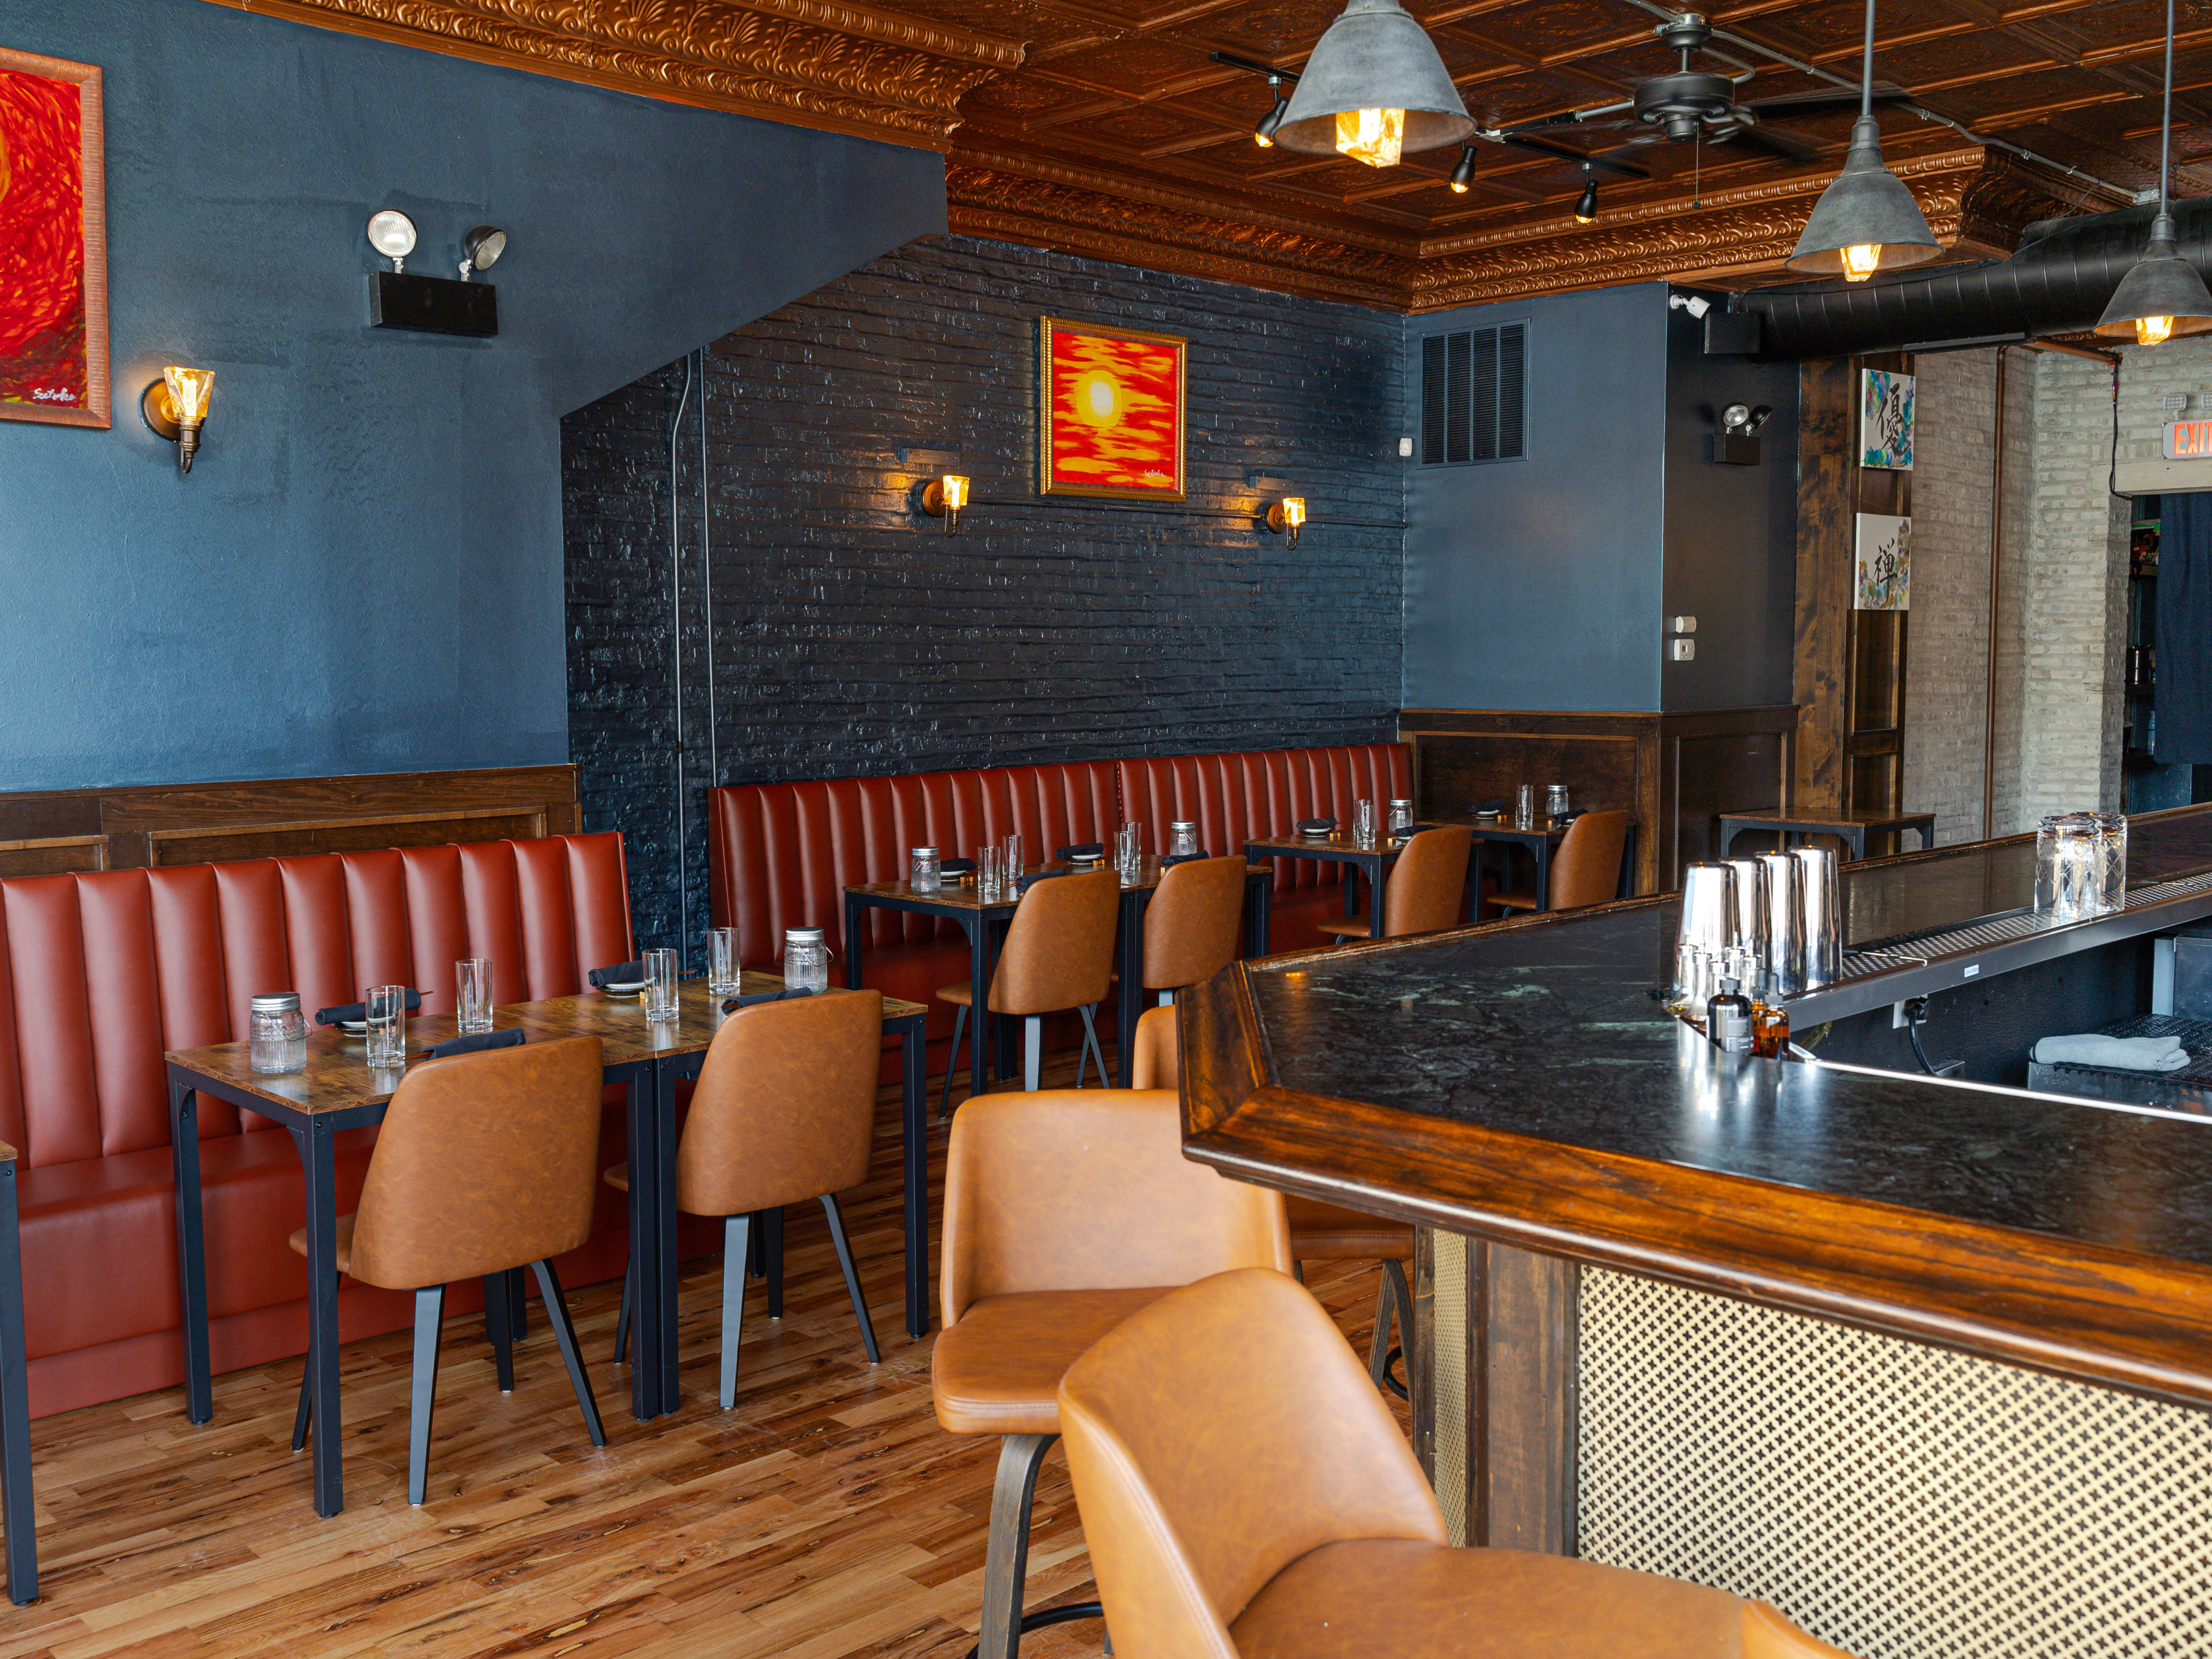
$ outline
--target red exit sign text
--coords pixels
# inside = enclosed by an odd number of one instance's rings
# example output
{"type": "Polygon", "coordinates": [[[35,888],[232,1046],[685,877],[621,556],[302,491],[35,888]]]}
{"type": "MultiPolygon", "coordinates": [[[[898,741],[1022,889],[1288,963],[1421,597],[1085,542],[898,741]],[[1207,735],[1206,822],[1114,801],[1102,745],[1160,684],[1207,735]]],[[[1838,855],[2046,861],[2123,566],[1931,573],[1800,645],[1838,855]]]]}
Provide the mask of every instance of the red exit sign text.
{"type": "Polygon", "coordinates": [[[2212,419],[2181,420],[2171,423],[2165,428],[2164,457],[2168,459],[2212,458],[2212,419]]]}

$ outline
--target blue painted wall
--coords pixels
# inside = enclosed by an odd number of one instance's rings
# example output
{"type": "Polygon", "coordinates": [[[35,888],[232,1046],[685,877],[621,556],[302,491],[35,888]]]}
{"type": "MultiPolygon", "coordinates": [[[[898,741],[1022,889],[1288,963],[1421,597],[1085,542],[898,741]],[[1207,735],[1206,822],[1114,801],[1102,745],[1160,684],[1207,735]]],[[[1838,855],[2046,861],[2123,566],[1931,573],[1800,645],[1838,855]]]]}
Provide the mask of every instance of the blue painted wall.
{"type": "Polygon", "coordinates": [[[1664,284],[1650,283],[1430,314],[1407,319],[1407,434],[1419,434],[1420,342],[1429,335],[1525,319],[1528,323],[1526,459],[1452,465],[1403,465],[1407,479],[1405,705],[1413,708],[1648,712],[1660,708],[1668,307],[1664,284]]]}
{"type": "Polygon", "coordinates": [[[0,788],[19,789],[552,763],[567,759],[559,417],[945,222],[942,161],[934,155],[626,97],[183,0],[0,0],[0,45],[104,68],[114,413],[112,432],[0,421],[0,649],[12,704],[0,731],[0,788]],[[513,239],[497,270],[501,336],[475,343],[367,329],[365,218],[387,204],[415,217],[423,240],[409,269],[450,276],[469,225],[502,224],[513,239]],[[216,369],[214,412],[192,476],[139,422],[137,392],[172,360],[216,369]]]}

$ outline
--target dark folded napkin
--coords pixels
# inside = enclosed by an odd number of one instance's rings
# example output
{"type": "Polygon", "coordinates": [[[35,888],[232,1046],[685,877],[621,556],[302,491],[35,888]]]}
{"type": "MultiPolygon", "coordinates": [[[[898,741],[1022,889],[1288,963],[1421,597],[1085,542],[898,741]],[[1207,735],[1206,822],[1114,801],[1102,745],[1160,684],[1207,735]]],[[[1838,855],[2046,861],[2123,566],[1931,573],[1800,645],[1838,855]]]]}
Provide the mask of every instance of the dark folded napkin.
{"type": "Polygon", "coordinates": [[[1475,815],[1502,815],[1508,803],[1502,799],[1477,802],[1470,810],[1475,815]]]}
{"type": "Polygon", "coordinates": [[[966,858],[952,858],[943,860],[940,865],[940,875],[946,878],[970,875],[976,870],[976,860],[966,858]]]}
{"type": "Polygon", "coordinates": [[[1161,858],[1159,861],[1160,867],[1164,870],[1180,864],[1206,860],[1212,855],[1202,851],[1189,854],[1168,855],[1161,858]]]}
{"type": "Polygon", "coordinates": [[[595,988],[602,988],[610,984],[633,984],[641,982],[646,977],[644,965],[641,960],[592,969],[587,975],[588,982],[595,988]]]}
{"type": "Polygon", "coordinates": [[[763,1004],[815,996],[821,994],[811,988],[787,988],[779,991],[747,994],[722,1002],[722,1011],[726,1013],[763,1004]]]}
{"type": "Polygon", "coordinates": [[[1102,858],[1105,850],[1103,842],[1093,842],[1061,846],[1055,850],[1054,858],[1060,860],[1102,858]]]}
{"type": "MultiPolygon", "coordinates": [[[[345,1021],[365,1021],[368,1016],[364,1001],[319,1009],[313,1017],[317,1025],[328,1026],[345,1021]]],[[[407,990],[404,1001],[405,1010],[410,1012],[420,1012],[422,995],[419,991],[410,988],[407,990]]]]}
{"type": "Polygon", "coordinates": [[[1024,892],[1037,882],[1047,879],[1066,876],[1073,872],[1065,870],[1043,869],[1033,872],[1020,877],[1016,884],[1018,894],[1024,892]]]}
{"type": "Polygon", "coordinates": [[[486,1033],[478,1033],[454,1038],[428,1049],[425,1058],[440,1059],[521,1045],[526,1041],[526,1033],[518,1027],[486,1033]]]}
{"type": "Polygon", "coordinates": [[[1332,817],[1313,817],[1297,821],[1295,828],[1301,832],[1322,832],[1333,831],[1336,826],[1336,821],[1332,817]]]}
{"type": "Polygon", "coordinates": [[[1553,828],[1560,829],[1570,827],[1576,818],[1582,815],[1580,811],[1572,811],[1553,817],[1551,821],[1553,828]]]}

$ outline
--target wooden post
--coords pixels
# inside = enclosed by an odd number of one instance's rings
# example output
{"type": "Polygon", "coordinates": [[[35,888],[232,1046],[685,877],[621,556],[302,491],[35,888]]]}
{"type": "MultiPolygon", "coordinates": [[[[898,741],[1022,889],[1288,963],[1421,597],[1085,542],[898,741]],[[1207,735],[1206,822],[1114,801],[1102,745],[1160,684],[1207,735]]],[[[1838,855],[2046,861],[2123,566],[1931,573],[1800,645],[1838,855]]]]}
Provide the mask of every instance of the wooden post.
{"type": "Polygon", "coordinates": [[[1571,1262],[1476,1239],[1468,1243],[1468,1536],[1469,1543],[1571,1555],[1576,1551],[1577,1307],[1579,1269],[1571,1262]]]}

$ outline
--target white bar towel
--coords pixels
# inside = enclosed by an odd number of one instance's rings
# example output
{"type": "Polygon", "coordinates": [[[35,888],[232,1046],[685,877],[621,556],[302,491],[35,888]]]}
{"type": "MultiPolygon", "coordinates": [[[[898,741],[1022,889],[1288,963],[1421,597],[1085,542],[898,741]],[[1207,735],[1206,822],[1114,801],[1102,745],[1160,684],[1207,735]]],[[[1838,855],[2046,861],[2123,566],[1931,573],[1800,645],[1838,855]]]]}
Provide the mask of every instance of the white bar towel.
{"type": "Polygon", "coordinates": [[[2089,1035],[2047,1036],[2035,1043],[2032,1057],[2038,1062],[2155,1072],[2171,1072],[2184,1069],[2191,1060],[2179,1037],[2169,1036],[2118,1037],[2089,1035]]]}

